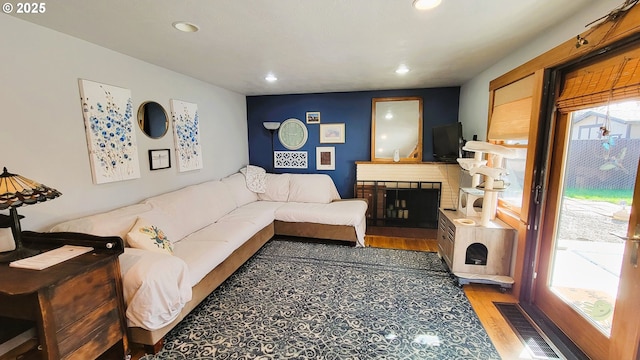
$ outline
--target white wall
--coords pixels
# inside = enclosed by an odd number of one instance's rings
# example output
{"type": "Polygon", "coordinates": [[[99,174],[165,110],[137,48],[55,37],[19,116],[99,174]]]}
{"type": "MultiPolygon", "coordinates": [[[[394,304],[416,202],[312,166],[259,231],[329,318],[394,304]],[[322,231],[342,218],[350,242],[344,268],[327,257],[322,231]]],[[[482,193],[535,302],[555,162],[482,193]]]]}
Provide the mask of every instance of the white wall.
{"type": "MultiPolygon", "coordinates": [[[[607,14],[623,2],[620,0],[598,0],[562,23],[531,40],[524,46],[498,62],[462,86],[460,95],[459,118],[463,125],[464,138],[470,141],[475,133],[479,140],[486,140],[488,116],[489,92],[489,82],[498,77],[572,38],[586,30],[585,25],[607,14]]],[[[558,1],[558,6],[562,6],[562,2],[558,1]]]]}
{"type": "Polygon", "coordinates": [[[42,231],[60,221],[137,202],[150,196],[196,183],[225,176],[236,171],[248,162],[248,143],[245,96],[212,85],[57,32],[0,13],[0,89],[0,166],[6,166],[10,172],[17,173],[57,189],[63,193],[62,197],[40,204],[19,208],[19,213],[27,217],[21,222],[24,230],[42,231]],[[139,179],[96,185],[92,181],[78,87],[79,78],[127,88],[132,91],[134,112],[143,101],[153,100],[164,106],[169,114],[171,98],[198,104],[204,167],[200,170],[178,173],[175,162],[172,129],[161,139],[154,140],[147,137],[136,127],[141,173],[139,179]],[[149,171],[148,149],[171,148],[172,169],[149,171]]]}

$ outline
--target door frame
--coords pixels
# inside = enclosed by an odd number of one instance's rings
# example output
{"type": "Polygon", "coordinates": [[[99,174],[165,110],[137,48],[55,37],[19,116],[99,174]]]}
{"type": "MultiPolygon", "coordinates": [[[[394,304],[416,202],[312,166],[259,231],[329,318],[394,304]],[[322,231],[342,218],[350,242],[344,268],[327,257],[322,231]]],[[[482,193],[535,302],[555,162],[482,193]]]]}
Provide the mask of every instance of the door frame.
{"type": "Polygon", "coordinates": [[[552,153],[556,155],[550,164],[546,200],[540,230],[540,243],[538,255],[537,270],[534,293],[533,306],[539,309],[555,323],[558,327],[566,329],[586,329],[571,334],[572,341],[581,344],[581,348],[592,357],[596,359],[607,359],[609,350],[609,339],[571,306],[554,294],[548,286],[540,281],[550,279],[551,266],[554,262],[553,257],[558,220],[558,215],[562,206],[562,193],[564,189],[564,172],[567,160],[566,152],[571,130],[570,122],[571,118],[571,113],[558,113],[554,123],[552,153]]]}
{"type": "MultiPolygon", "coordinates": [[[[618,289],[618,293],[611,334],[611,341],[609,355],[610,359],[640,359],[640,321],[633,321],[637,319],[626,315],[637,313],[637,301],[640,297],[640,268],[637,262],[635,267],[631,265],[631,257],[633,251],[640,251],[634,248],[633,241],[626,241],[622,268],[620,278],[628,281],[621,281],[618,289]]],[[[640,229],[640,175],[637,175],[633,195],[633,204],[630,215],[627,236],[630,239],[639,235],[640,229]]],[[[640,174],[640,158],[638,161],[638,170],[637,174],[640,174]]]]}
{"type": "MultiPolygon", "coordinates": [[[[556,150],[554,145],[556,136],[555,132],[557,123],[561,117],[569,114],[560,115],[556,110],[555,101],[556,96],[559,92],[563,73],[566,69],[598,57],[605,57],[614,52],[640,44],[640,33],[629,38],[613,43],[604,49],[593,51],[583,57],[566,62],[554,67],[545,69],[543,81],[543,91],[538,126],[533,168],[533,174],[527,220],[528,220],[523,267],[522,286],[519,299],[522,307],[534,321],[558,347],[562,350],[581,358],[585,356],[582,352],[535,303],[535,291],[538,274],[542,247],[541,240],[544,218],[547,207],[551,205],[547,204],[550,176],[553,169],[551,159],[556,150]]],[[[603,358],[622,350],[622,346],[617,340],[613,339],[614,346],[598,353],[603,353],[603,358]]],[[[633,334],[638,337],[640,333],[640,326],[636,326],[633,334]]],[[[636,356],[640,357],[637,343],[636,348],[636,356]]],[[[632,335],[626,334],[628,339],[632,335]]]]}

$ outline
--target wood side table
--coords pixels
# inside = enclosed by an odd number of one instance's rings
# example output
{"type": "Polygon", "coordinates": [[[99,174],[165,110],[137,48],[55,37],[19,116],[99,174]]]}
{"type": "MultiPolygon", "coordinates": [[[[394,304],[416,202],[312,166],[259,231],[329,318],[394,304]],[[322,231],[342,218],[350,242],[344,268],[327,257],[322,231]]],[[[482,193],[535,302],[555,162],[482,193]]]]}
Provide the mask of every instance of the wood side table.
{"type": "Polygon", "coordinates": [[[48,234],[41,238],[35,233],[27,232],[31,234],[23,237],[24,242],[47,249],[64,244],[91,246],[96,250],[71,259],[43,270],[33,270],[13,268],[6,264],[0,264],[0,316],[34,321],[36,326],[43,359],[94,359],[113,347],[118,346],[122,352],[122,358],[126,359],[129,353],[121,276],[118,255],[123,252],[121,239],[116,237],[101,238],[77,234],[63,233],[58,237],[48,234]]]}

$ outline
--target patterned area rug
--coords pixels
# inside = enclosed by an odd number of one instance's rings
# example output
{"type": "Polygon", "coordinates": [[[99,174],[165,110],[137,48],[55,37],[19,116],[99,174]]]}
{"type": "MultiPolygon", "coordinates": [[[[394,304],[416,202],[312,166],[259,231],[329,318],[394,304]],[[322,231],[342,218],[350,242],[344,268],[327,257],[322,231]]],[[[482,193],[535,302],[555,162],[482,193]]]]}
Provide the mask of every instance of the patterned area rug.
{"type": "Polygon", "coordinates": [[[145,355],[142,359],[435,359],[500,359],[494,347],[461,289],[455,283],[434,253],[368,248],[356,248],[338,245],[276,240],[272,240],[223,284],[166,336],[163,350],[156,355],[145,355]]]}

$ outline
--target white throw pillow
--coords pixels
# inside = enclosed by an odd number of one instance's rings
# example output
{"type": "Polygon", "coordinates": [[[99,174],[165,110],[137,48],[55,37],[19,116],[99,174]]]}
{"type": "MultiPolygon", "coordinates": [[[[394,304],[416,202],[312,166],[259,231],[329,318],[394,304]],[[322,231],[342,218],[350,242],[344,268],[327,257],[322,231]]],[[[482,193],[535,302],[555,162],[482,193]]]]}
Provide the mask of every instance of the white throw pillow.
{"type": "Polygon", "coordinates": [[[246,185],[248,189],[256,193],[265,193],[267,189],[266,184],[267,179],[267,175],[265,169],[257,166],[251,165],[247,165],[246,167],[240,170],[243,175],[245,175],[246,181],[246,185]]]}
{"type": "Polygon", "coordinates": [[[129,246],[135,248],[148,250],[165,253],[172,255],[173,253],[173,245],[162,230],[157,225],[152,223],[144,218],[139,218],[131,230],[126,236],[129,246]]]}

